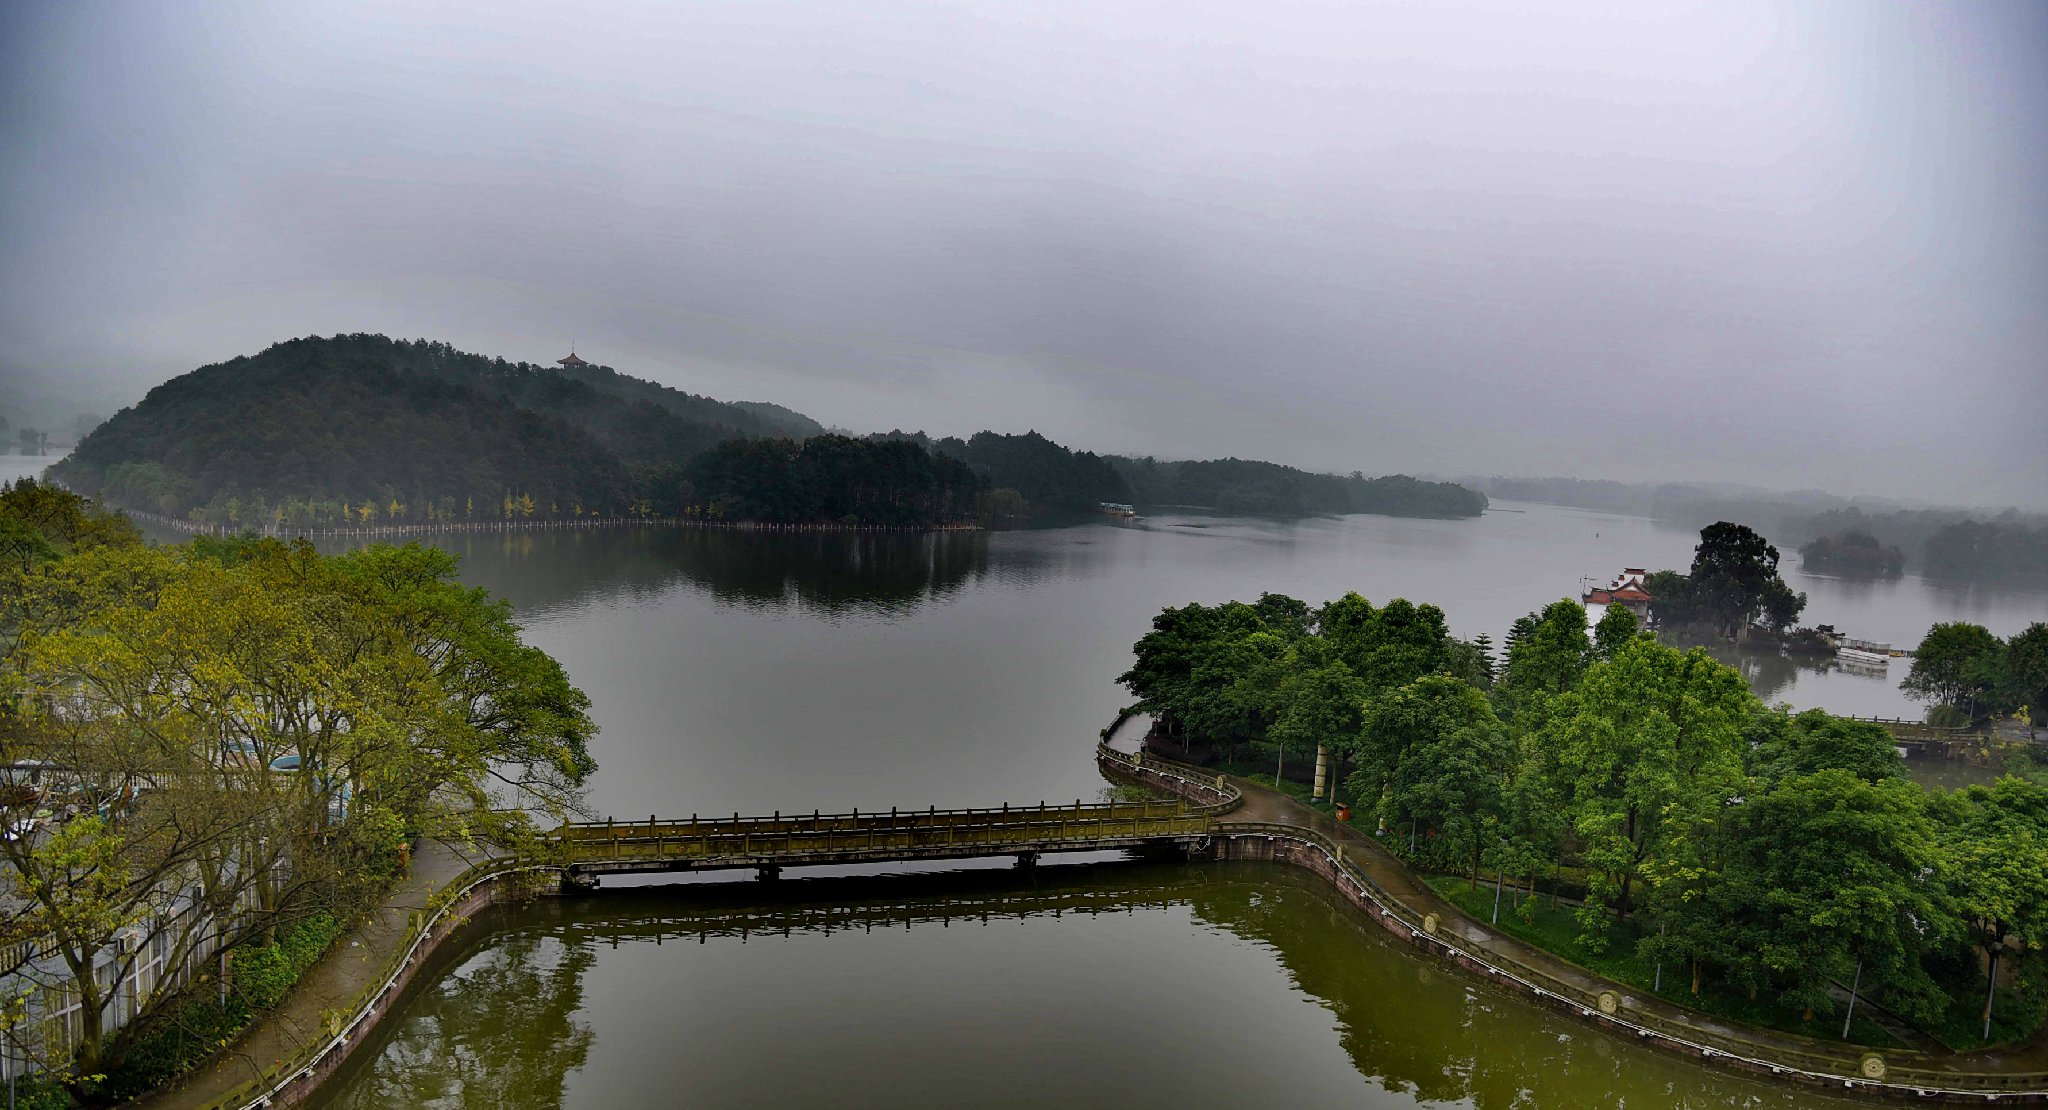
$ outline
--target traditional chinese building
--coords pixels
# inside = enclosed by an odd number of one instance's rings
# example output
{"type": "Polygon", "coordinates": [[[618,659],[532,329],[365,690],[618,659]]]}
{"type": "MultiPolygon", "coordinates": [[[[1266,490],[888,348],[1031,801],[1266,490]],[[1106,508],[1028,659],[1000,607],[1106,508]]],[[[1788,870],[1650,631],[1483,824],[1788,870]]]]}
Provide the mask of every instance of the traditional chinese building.
{"type": "Polygon", "coordinates": [[[1589,588],[1582,594],[1582,603],[1587,611],[1589,623],[1597,623],[1609,605],[1620,605],[1631,610],[1643,626],[1649,625],[1651,595],[1643,588],[1647,573],[1643,568],[1627,568],[1606,587],[1589,588]]]}
{"type": "Polygon", "coordinates": [[[571,353],[562,359],[557,360],[558,364],[566,368],[571,367],[578,367],[591,365],[586,360],[582,360],[572,349],[571,353]]]}

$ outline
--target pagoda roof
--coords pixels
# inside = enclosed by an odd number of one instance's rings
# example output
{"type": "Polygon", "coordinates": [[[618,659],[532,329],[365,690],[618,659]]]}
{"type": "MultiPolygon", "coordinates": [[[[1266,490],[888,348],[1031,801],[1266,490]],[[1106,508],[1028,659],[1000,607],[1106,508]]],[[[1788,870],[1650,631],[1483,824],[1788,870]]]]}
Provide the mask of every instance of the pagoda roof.
{"type": "Polygon", "coordinates": [[[558,364],[564,366],[585,366],[590,365],[586,360],[582,360],[577,354],[572,351],[568,356],[558,360],[558,364]]]}

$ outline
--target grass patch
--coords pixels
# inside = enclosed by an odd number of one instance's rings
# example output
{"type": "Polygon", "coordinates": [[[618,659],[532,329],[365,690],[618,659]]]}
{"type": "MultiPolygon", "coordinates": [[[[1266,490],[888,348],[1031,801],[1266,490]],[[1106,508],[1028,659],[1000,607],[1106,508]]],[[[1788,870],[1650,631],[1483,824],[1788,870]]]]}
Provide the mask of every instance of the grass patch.
{"type": "MultiPolygon", "coordinates": [[[[1636,946],[1642,935],[1632,922],[1609,923],[1605,950],[1593,951],[1582,942],[1574,907],[1563,904],[1552,906],[1547,897],[1522,898],[1512,903],[1513,891],[1503,892],[1499,921],[1491,927],[1601,975],[1690,1010],[1735,1023],[1839,1042],[1841,1027],[1839,1016],[1818,1015],[1811,1021],[1769,999],[1751,1000],[1743,993],[1711,981],[1703,983],[1699,995],[1691,993],[1688,969],[1666,967],[1662,990],[1656,989],[1657,967],[1639,955],[1636,946]]],[[[1433,875],[1425,879],[1437,893],[1481,922],[1491,921],[1494,893],[1491,883],[1474,886],[1464,877],[1433,875]]],[[[1896,1039],[1860,1014],[1851,1027],[1849,1043],[1880,1048],[1900,1047],[1896,1039]]]]}

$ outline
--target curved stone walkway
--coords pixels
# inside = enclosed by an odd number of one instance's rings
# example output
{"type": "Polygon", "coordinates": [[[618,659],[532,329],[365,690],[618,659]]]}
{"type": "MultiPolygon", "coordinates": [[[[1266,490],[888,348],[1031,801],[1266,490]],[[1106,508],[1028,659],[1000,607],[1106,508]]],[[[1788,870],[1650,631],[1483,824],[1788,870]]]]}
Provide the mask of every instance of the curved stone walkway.
{"type": "MultiPolygon", "coordinates": [[[[1756,1056],[1767,1058],[1790,1052],[1843,1052],[1846,1046],[1841,1041],[1828,1041],[1721,1021],[1600,975],[1479,921],[1437,894],[1409,868],[1369,836],[1290,797],[1246,779],[1230,775],[1230,781],[1243,792],[1243,806],[1217,820],[1219,825],[1258,823],[1289,824],[1308,828],[1345,847],[1344,859],[1373,879],[1383,890],[1419,915],[1432,913],[1469,942],[1539,970],[1592,994],[1610,990],[1618,992],[1627,1006],[1681,1024],[1756,1046],[1756,1056]]],[[[1970,1054],[1913,1054],[1912,1066],[1961,1073],[2037,1073],[2048,1071],[2048,1029],[2024,1043],[1970,1054]]]]}
{"type": "Polygon", "coordinates": [[[465,852],[433,841],[422,844],[408,875],[392,887],[378,907],[320,957],[280,1007],[260,1016],[227,1048],[173,1084],[123,1105],[140,1110],[201,1110],[217,1106],[222,1098],[252,1079],[276,1072],[280,1065],[329,1037],[328,1015],[355,1002],[372,983],[389,973],[392,954],[406,942],[410,914],[425,909],[436,892],[489,855],[479,850],[465,852]]]}

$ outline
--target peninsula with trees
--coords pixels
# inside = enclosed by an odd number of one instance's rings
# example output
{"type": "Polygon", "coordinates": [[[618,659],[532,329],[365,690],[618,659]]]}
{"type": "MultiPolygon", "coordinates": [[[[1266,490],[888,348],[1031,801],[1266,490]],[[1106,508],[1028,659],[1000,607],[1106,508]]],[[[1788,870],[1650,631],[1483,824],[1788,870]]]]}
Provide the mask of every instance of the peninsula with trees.
{"type": "MultiPolygon", "coordinates": [[[[1319,606],[1269,593],[1253,601],[1169,608],[1155,617],[1121,680],[1155,721],[1150,745],[1173,758],[1217,766],[1290,790],[1312,762],[1361,827],[1477,918],[1602,974],[1719,1018],[1877,1046],[1896,1042],[1869,1015],[1872,1001],[1919,1036],[1962,1050],[2033,1036],[2048,1016],[2048,785],[2018,775],[1955,791],[1923,788],[1908,778],[1890,736],[1880,725],[1764,706],[1736,670],[1699,648],[1679,651],[1640,632],[1629,609],[1612,605],[1592,630],[1579,603],[1561,600],[1517,622],[1499,660],[1484,643],[1453,638],[1436,606],[1397,599],[1378,606],[1353,593],[1319,606]]],[[[2007,646],[1962,629],[1941,673],[1915,677],[1935,697],[1969,699],[1971,674],[1988,653],[2039,660],[2039,626],[2007,646]]]]}

